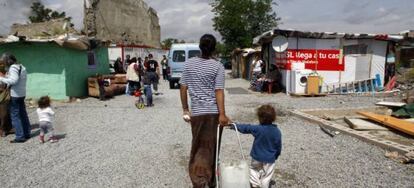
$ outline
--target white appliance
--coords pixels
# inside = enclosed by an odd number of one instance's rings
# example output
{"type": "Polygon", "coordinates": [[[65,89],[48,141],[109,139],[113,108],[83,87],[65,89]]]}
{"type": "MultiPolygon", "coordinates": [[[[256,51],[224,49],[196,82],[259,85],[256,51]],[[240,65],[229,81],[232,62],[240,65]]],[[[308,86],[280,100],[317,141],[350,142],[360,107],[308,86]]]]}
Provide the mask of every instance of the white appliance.
{"type": "Polygon", "coordinates": [[[308,69],[304,69],[302,70],[292,70],[291,72],[290,89],[290,93],[297,94],[305,94],[308,80],[308,76],[314,71],[308,69]]]}

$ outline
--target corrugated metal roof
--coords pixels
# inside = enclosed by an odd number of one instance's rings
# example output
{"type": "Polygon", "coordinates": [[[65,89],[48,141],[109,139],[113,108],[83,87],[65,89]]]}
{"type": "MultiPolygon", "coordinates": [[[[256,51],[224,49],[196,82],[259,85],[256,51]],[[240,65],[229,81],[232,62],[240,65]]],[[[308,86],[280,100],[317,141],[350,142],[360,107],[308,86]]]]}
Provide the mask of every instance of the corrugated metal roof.
{"type": "Polygon", "coordinates": [[[19,42],[23,41],[26,42],[43,43],[54,42],[59,45],[63,47],[71,48],[81,50],[88,50],[90,46],[89,38],[85,36],[78,35],[74,35],[68,34],[70,35],[64,35],[58,36],[54,38],[24,38],[22,39],[18,37],[11,35],[10,35],[6,38],[0,38],[0,45],[3,44],[19,42]]]}
{"type": "Polygon", "coordinates": [[[368,39],[387,40],[396,41],[403,40],[404,38],[405,37],[399,34],[379,34],[357,33],[351,33],[329,32],[320,32],[302,31],[291,29],[274,29],[269,31],[268,31],[259,36],[255,37],[253,41],[253,44],[258,45],[262,43],[264,41],[269,40],[276,36],[281,35],[288,37],[310,38],[321,39],[334,39],[338,38],[353,39],[368,39]]]}

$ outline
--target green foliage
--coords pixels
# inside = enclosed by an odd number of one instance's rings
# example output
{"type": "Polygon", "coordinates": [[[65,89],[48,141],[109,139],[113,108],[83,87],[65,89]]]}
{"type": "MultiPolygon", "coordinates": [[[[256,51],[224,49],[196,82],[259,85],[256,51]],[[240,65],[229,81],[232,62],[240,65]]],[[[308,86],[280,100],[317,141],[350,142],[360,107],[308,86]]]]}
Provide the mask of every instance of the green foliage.
{"type": "Polygon", "coordinates": [[[179,40],[174,38],[168,38],[166,39],[165,39],[161,42],[162,48],[167,49],[169,49],[170,48],[172,44],[179,43],[187,43],[183,40],[179,40]]]}
{"type": "Polygon", "coordinates": [[[215,17],[213,18],[215,30],[219,32],[222,36],[227,52],[237,48],[251,47],[253,38],[277,26],[279,19],[271,6],[276,4],[271,0],[214,0],[212,4],[213,10],[215,17]]]}
{"type": "Polygon", "coordinates": [[[46,7],[40,2],[34,2],[31,7],[31,14],[29,17],[30,22],[33,23],[43,22],[48,21],[53,19],[64,18],[68,21],[70,22],[72,18],[70,17],[66,17],[66,13],[64,12],[60,12],[54,11],[48,8],[44,8],[46,7]]]}
{"type": "Polygon", "coordinates": [[[228,53],[232,50],[231,49],[227,49],[227,46],[225,44],[218,42],[216,46],[216,52],[219,57],[226,57],[230,56],[230,53],[228,53]]]}

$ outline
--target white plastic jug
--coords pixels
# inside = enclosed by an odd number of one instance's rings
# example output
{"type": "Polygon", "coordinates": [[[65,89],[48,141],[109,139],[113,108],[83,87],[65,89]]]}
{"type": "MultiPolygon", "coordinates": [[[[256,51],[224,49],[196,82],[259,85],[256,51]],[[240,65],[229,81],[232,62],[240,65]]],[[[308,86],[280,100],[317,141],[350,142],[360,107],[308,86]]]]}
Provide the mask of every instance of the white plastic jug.
{"type": "MultiPolygon", "coordinates": [[[[237,136],[241,154],[242,160],[239,161],[234,163],[221,163],[219,160],[219,150],[218,146],[219,144],[216,145],[216,177],[217,185],[218,185],[222,188],[250,188],[249,166],[244,156],[239,135],[239,133],[235,124],[233,124],[235,128],[236,132],[235,130],[237,136]]],[[[219,136],[219,129],[218,127],[217,134],[217,142],[218,144],[219,136]]]]}
{"type": "Polygon", "coordinates": [[[250,188],[249,175],[249,166],[247,162],[248,161],[242,160],[237,163],[229,163],[231,164],[221,163],[220,166],[220,188],[250,188]]]}

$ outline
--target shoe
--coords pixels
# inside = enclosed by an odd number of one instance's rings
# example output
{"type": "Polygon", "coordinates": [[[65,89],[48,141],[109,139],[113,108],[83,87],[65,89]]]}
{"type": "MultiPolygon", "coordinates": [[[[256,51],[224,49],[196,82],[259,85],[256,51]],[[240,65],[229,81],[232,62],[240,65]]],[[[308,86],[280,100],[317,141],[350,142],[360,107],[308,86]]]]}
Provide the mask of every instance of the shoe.
{"type": "Polygon", "coordinates": [[[26,141],[27,140],[31,138],[30,134],[29,136],[25,136],[26,141]]]}
{"type": "Polygon", "coordinates": [[[40,141],[41,143],[45,143],[44,138],[44,136],[39,136],[40,141]]]}
{"type": "Polygon", "coordinates": [[[58,142],[58,139],[54,138],[50,140],[50,143],[54,143],[58,142]]]}
{"type": "Polygon", "coordinates": [[[19,140],[13,139],[15,140],[10,141],[10,143],[23,143],[27,141],[25,140],[19,140]]]}

